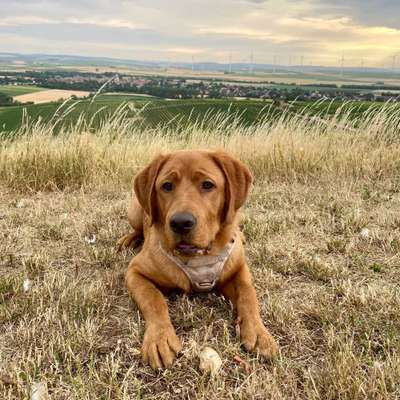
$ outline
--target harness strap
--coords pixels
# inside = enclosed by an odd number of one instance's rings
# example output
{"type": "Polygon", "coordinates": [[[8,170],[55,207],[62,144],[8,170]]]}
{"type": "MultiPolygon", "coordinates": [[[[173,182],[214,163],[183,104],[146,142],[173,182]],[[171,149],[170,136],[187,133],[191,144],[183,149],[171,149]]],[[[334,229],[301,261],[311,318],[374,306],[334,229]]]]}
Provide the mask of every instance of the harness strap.
{"type": "Polygon", "coordinates": [[[163,249],[160,243],[160,249],[163,254],[183,271],[191,283],[192,289],[196,292],[207,292],[212,290],[216,285],[222,273],[225,264],[232,252],[235,244],[235,238],[233,238],[231,242],[217,255],[213,256],[204,256],[196,257],[185,262],[163,249]]]}

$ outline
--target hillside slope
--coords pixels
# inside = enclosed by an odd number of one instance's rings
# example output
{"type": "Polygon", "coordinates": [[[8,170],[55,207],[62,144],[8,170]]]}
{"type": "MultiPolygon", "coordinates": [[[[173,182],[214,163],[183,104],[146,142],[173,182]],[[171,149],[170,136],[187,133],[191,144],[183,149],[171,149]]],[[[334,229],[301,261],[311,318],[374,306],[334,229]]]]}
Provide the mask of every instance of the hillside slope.
{"type": "Polygon", "coordinates": [[[133,398],[248,399],[399,399],[400,349],[400,260],[400,142],[398,134],[399,118],[384,112],[364,121],[323,124],[306,118],[289,117],[247,128],[219,120],[213,124],[192,126],[184,135],[166,127],[143,132],[121,117],[101,126],[95,134],[71,131],[54,137],[49,126],[33,125],[18,135],[0,140],[0,391],[4,399],[28,399],[35,384],[45,384],[52,399],[129,399],[133,398]],[[116,254],[115,241],[127,230],[126,209],[133,175],[157,152],[196,147],[224,148],[241,158],[253,171],[256,181],[245,210],[243,222],[248,257],[260,301],[263,320],[280,343],[281,352],[277,362],[266,364],[241,349],[235,332],[231,306],[216,295],[170,297],[168,301],[173,323],[184,344],[183,353],[171,370],[156,374],[141,362],[140,351],[144,321],[125,290],[123,276],[132,253],[116,254]],[[215,348],[223,359],[222,371],[214,380],[202,374],[198,368],[198,351],[204,344],[215,348]],[[233,359],[238,355],[251,365],[250,375],[233,359]]]}

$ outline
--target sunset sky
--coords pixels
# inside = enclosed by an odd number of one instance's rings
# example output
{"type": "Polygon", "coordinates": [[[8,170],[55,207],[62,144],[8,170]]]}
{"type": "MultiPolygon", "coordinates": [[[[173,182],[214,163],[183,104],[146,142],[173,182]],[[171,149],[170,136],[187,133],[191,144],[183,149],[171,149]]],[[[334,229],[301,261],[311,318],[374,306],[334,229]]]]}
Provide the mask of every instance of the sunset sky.
{"type": "Polygon", "coordinates": [[[133,59],[179,61],[209,61],[228,62],[230,54],[233,62],[248,62],[253,51],[255,63],[272,63],[274,59],[281,64],[299,64],[303,56],[304,64],[339,65],[342,55],[347,66],[391,67],[394,55],[398,55],[396,67],[400,69],[400,0],[216,0],[212,1],[198,0],[67,0],[0,0],[0,52],[44,53],[115,57],[133,59]]]}

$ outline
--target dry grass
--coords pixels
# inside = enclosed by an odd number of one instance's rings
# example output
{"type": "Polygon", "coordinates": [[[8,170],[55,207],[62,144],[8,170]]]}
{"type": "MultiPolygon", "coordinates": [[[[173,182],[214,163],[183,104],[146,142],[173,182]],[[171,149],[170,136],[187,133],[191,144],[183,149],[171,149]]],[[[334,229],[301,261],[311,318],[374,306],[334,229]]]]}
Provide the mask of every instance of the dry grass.
{"type": "Polygon", "coordinates": [[[0,143],[0,390],[4,399],[29,399],[34,383],[45,382],[52,399],[173,399],[397,399],[400,395],[400,259],[400,144],[393,119],[350,134],[346,128],[321,127],[308,121],[290,119],[262,125],[252,131],[220,123],[211,130],[194,128],[183,138],[166,131],[141,134],[122,118],[94,135],[77,132],[52,137],[46,127],[30,126],[31,135],[20,134],[0,143]],[[139,352],[145,323],[123,287],[123,275],[131,254],[115,254],[114,242],[127,228],[125,213],[131,177],[156,151],[188,147],[226,147],[249,164],[258,178],[243,215],[249,260],[261,302],[263,319],[281,344],[281,355],[274,364],[264,364],[241,350],[232,323],[231,307],[216,295],[170,297],[169,303],[172,320],[184,344],[184,353],[171,370],[156,374],[141,363],[139,352]],[[197,350],[205,344],[217,349],[223,360],[222,373],[214,379],[201,374],[198,368],[197,350]],[[249,376],[233,359],[237,354],[252,365],[249,376]],[[28,278],[33,284],[25,293],[22,283],[28,278]],[[84,238],[96,234],[96,242],[90,245],[84,238]]]}
{"type": "Polygon", "coordinates": [[[46,90],[15,96],[12,99],[21,103],[32,102],[36,104],[46,103],[54,101],[58,101],[69,98],[73,96],[78,98],[82,97],[86,97],[91,93],[86,91],[69,90],[49,89],[51,90],[46,90]]]}

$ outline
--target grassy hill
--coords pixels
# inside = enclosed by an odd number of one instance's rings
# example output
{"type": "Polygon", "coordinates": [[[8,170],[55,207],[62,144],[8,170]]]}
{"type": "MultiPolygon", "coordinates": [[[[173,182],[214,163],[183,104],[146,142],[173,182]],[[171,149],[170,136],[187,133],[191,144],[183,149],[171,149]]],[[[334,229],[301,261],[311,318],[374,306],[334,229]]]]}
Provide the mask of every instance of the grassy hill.
{"type": "Polygon", "coordinates": [[[220,113],[235,115],[245,124],[254,124],[266,113],[265,109],[270,104],[262,101],[199,100],[180,100],[170,101],[133,95],[123,95],[113,94],[97,96],[94,101],[88,100],[69,102],[60,108],[61,103],[53,103],[7,107],[0,108],[0,128],[5,131],[17,130],[23,122],[23,117],[34,123],[39,120],[46,122],[61,118],[58,127],[75,125],[80,117],[96,128],[102,121],[106,120],[122,106],[127,105],[127,118],[134,118],[141,109],[141,115],[142,127],[154,127],[159,124],[184,123],[203,121],[211,114],[215,116],[220,113]]]}
{"type": "MultiPolygon", "coordinates": [[[[134,111],[127,106],[121,108],[91,132],[78,122],[58,135],[53,135],[55,122],[26,124],[19,135],[0,137],[0,392],[5,399],[29,398],[33,387],[39,383],[45,386],[53,399],[105,398],[110,399],[152,398],[231,399],[398,399],[400,394],[400,298],[399,294],[400,208],[400,158],[399,115],[388,106],[353,119],[319,120],[287,113],[257,124],[238,124],[222,114],[211,123],[190,123],[184,135],[171,124],[158,124],[182,112],[181,103],[155,101],[147,111],[154,128],[140,129],[141,114],[127,118],[134,111]],[[115,241],[127,231],[126,209],[133,177],[157,152],[199,147],[225,148],[248,165],[257,179],[244,212],[243,226],[248,258],[259,297],[262,317],[280,345],[280,355],[274,363],[267,364],[242,350],[236,336],[231,306],[214,294],[202,296],[171,296],[168,301],[172,321],[183,341],[183,353],[171,370],[156,374],[141,362],[140,354],[145,323],[124,288],[123,276],[133,253],[116,254],[115,241]],[[220,374],[212,380],[198,370],[198,352],[205,345],[213,347],[221,356],[223,364],[220,374]],[[239,355],[250,367],[250,373],[234,360],[239,355]],[[85,237],[96,235],[96,241],[90,245],[85,237]]],[[[112,100],[102,97],[97,100],[96,107],[112,100]]],[[[254,105],[253,117],[262,106],[254,105]]],[[[187,102],[187,110],[192,110],[193,102],[187,102]]]]}
{"type": "MultiPolygon", "coordinates": [[[[17,136],[0,138],[0,391],[5,399],[29,398],[34,385],[45,385],[52,399],[106,398],[111,399],[151,398],[232,399],[399,399],[400,349],[399,253],[400,249],[400,163],[399,114],[383,109],[357,121],[319,121],[287,114],[258,125],[239,125],[222,117],[214,124],[191,124],[184,136],[172,126],[158,125],[145,131],[138,126],[138,120],[126,118],[124,108],[92,133],[73,127],[55,136],[51,124],[30,124],[17,136]],[[127,231],[126,209],[133,177],[157,152],[199,147],[226,149],[246,163],[256,177],[255,184],[243,213],[247,254],[259,298],[262,317],[280,345],[280,355],[274,363],[267,364],[241,350],[236,333],[231,306],[214,294],[202,296],[171,296],[168,301],[172,321],[183,341],[183,353],[171,370],[156,374],[141,362],[140,354],[145,322],[125,290],[123,277],[133,253],[116,254],[115,241],[127,231]],[[198,370],[198,352],[205,344],[216,349],[223,361],[220,375],[211,379],[198,370]],[[250,374],[234,359],[239,355],[250,367],[250,374]],[[96,234],[96,241],[90,245],[85,238],[96,234]]],[[[160,110],[153,109],[155,119],[160,110]]]]}
{"type": "Polygon", "coordinates": [[[61,117],[61,125],[67,126],[76,123],[82,113],[84,114],[85,120],[89,121],[94,114],[99,111],[98,119],[105,118],[124,102],[130,100],[135,100],[142,101],[142,99],[134,96],[99,96],[93,104],[88,100],[81,101],[77,100],[72,100],[63,106],[61,102],[56,102],[41,104],[21,105],[9,107],[0,107],[0,128],[5,131],[13,131],[18,129],[24,122],[24,118],[29,120],[34,123],[40,120],[45,123],[61,117]]]}
{"type": "Polygon", "coordinates": [[[113,119],[116,114],[121,117],[120,109],[124,109],[124,117],[128,120],[135,120],[137,125],[144,129],[154,128],[158,126],[168,126],[177,130],[186,129],[189,125],[198,124],[208,124],[217,125],[222,121],[248,126],[252,126],[292,115],[303,115],[325,119],[336,118],[336,120],[360,120],[386,109],[399,111],[400,105],[396,104],[389,105],[384,103],[327,101],[305,102],[299,101],[278,105],[272,102],[255,100],[211,99],[167,100],[133,94],[103,94],[92,99],[86,100],[72,100],[63,104],[58,102],[51,103],[0,107],[0,131],[7,132],[15,131],[28,124],[47,123],[53,126],[56,133],[63,129],[77,129],[96,130],[103,124],[113,119]]]}
{"type": "Polygon", "coordinates": [[[25,86],[17,85],[19,86],[9,85],[0,85],[0,93],[4,93],[12,97],[40,91],[46,90],[46,89],[34,86],[28,85],[30,86],[25,86]]]}

